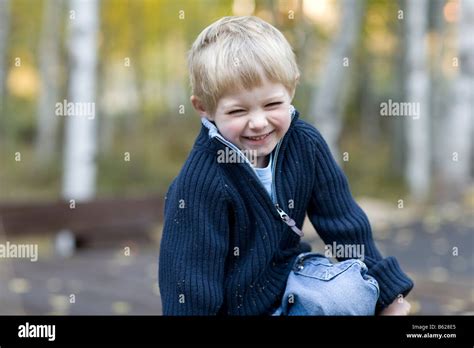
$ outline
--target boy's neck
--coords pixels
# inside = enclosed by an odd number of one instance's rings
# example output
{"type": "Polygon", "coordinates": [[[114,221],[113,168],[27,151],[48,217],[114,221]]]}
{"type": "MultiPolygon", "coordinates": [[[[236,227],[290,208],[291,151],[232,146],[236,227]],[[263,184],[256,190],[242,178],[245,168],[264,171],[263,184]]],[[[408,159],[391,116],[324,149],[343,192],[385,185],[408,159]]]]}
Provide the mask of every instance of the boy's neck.
{"type": "Polygon", "coordinates": [[[269,162],[270,155],[268,155],[264,157],[258,157],[257,160],[256,168],[264,168],[268,166],[269,162]]]}

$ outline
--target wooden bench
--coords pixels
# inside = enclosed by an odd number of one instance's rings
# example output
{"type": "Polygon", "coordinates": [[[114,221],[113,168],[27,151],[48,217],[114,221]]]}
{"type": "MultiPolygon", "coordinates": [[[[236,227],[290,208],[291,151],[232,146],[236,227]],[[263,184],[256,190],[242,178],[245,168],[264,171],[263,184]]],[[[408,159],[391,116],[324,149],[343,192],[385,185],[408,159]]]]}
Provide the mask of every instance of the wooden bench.
{"type": "Polygon", "coordinates": [[[120,198],[99,199],[87,202],[76,202],[74,208],[70,208],[70,203],[65,201],[30,203],[0,203],[0,235],[15,237],[32,234],[46,236],[53,236],[60,231],[70,231],[74,234],[81,245],[86,245],[94,241],[106,239],[111,240],[117,240],[125,238],[135,240],[149,240],[149,228],[163,220],[163,195],[156,195],[142,198],[120,198]]]}

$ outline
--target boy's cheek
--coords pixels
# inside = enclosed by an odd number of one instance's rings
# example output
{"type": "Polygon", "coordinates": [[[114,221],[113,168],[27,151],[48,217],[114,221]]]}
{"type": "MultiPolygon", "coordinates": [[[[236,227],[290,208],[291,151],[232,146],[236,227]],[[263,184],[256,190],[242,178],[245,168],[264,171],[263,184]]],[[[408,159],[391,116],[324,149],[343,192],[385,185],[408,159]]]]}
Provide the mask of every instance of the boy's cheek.
{"type": "Polygon", "coordinates": [[[291,115],[288,115],[287,113],[283,113],[279,115],[278,116],[274,122],[278,127],[279,129],[280,136],[283,136],[288,130],[291,123],[291,115]]]}
{"type": "Polygon", "coordinates": [[[240,138],[242,132],[241,129],[242,128],[235,125],[229,124],[225,124],[220,127],[221,128],[218,127],[219,132],[228,140],[232,142],[237,142],[241,139],[240,138]]]}

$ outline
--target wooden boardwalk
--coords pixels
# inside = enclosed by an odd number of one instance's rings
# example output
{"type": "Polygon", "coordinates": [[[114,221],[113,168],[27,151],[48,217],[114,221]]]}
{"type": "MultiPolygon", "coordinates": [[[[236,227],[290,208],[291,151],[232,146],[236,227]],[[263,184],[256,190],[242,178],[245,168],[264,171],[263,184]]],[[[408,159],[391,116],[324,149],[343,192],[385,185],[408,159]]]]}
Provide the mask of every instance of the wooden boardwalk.
{"type": "Polygon", "coordinates": [[[146,250],[135,246],[129,256],[125,256],[122,247],[114,249],[109,248],[103,249],[99,248],[83,250],[71,258],[67,259],[52,258],[48,259],[40,258],[36,263],[28,260],[16,260],[8,264],[4,261],[0,261],[0,314],[31,314],[35,315],[52,314],[95,315],[125,315],[129,314],[152,315],[161,314],[161,301],[158,293],[157,280],[157,265],[158,246],[147,246],[146,250]]]}

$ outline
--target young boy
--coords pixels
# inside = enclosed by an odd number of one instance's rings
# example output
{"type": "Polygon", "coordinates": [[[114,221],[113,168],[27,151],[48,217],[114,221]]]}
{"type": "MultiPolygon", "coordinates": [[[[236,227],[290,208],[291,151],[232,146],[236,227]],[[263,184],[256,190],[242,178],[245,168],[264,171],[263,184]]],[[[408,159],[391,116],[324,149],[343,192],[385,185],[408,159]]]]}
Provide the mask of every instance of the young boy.
{"type": "Polygon", "coordinates": [[[284,37],[276,28],[256,17],[224,17],[208,27],[198,36],[189,53],[188,61],[192,91],[191,102],[201,117],[203,125],[188,159],[170,187],[166,198],[164,227],[160,253],[159,282],[164,315],[362,314],[408,314],[409,304],[403,297],[413,288],[413,282],[403,273],[394,257],[383,258],[375,246],[368,218],[352,198],[346,178],[335,162],[321,134],[311,125],[299,119],[299,113],[290,105],[300,76],[292,49],[284,37]],[[302,227],[306,214],[324,242],[329,245],[364,245],[363,261],[339,256],[341,263],[333,265],[320,255],[309,253],[300,241],[302,227]],[[286,304],[295,300],[289,290],[300,289],[299,298],[301,303],[309,287],[310,306],[322,308],[324,300],[325,311],[310,312],[305,309],[290,313],[286,304]],[[365,304],[366,309],[335,310],[340,305],[366,298],[368,293],[374,302],[365,304]],[[358,279],[348,275],[347,269],[356,270],[358,279]],[[304,278],[297,286],[293,278],[297,275],[304,278]],[[338,279],[350,284],[333,283],[338,279]],[[309,257],[310,263],[301,263],[309,257]],[[305,275],[303,269],[313,272],[305,275]]]}

